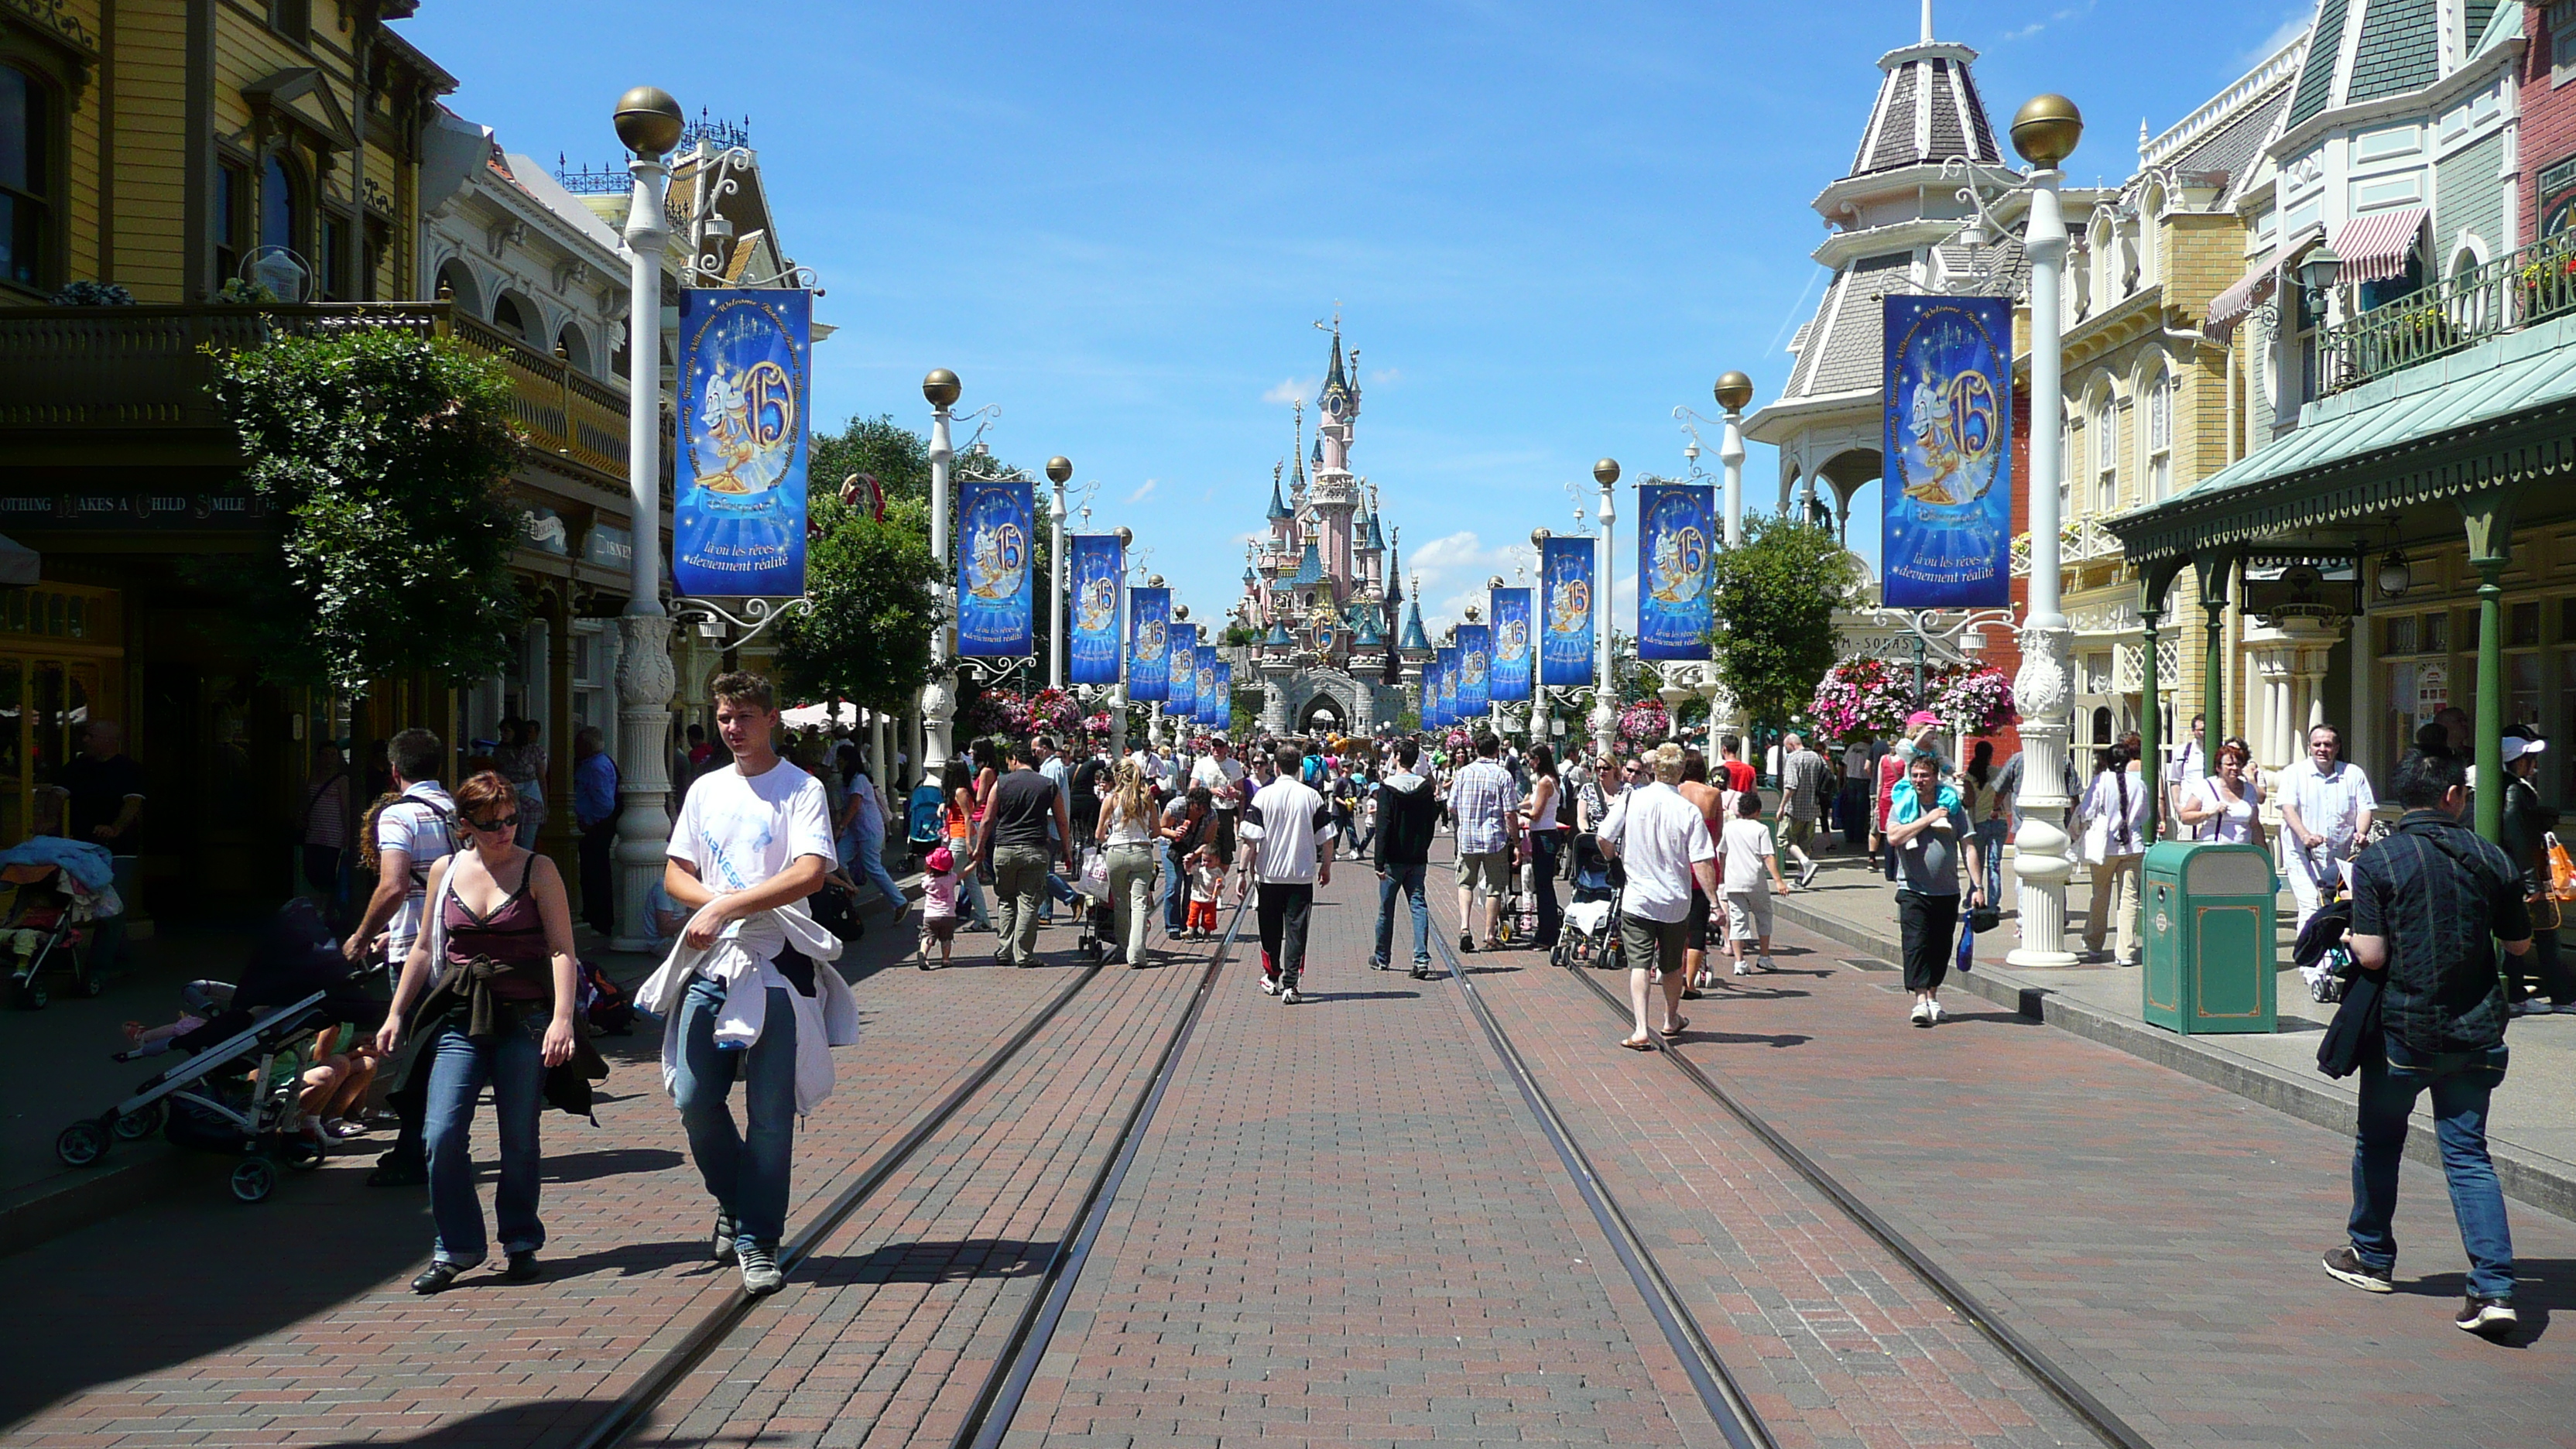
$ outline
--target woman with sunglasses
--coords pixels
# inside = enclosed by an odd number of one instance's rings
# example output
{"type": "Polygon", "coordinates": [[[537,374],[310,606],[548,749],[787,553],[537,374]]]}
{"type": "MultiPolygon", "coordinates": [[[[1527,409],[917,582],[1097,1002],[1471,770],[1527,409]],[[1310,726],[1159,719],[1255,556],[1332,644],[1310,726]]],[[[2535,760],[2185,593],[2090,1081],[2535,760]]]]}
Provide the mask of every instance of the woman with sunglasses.
{"type": "Polygon", "coordinates": [[[497,1215],[509,1282],[527,1282],[540,1276],[536,1255],[546,1236],[538,1216],[539,1128],[548,1072],[580,1056],[597,1061],[576,1021],[578,979],[567,891],[554,862],[517,844],[519,805],[510,781],[485,770],[455,790],[456,819],[468,847],[441,860],[427,885],[424,923],[404,966],[377,1046],[390,1057],[418,1007],[415,1029],[430,1034],[423,1060],[429,1073],[424,1127],[435,1238],[433,1260],[410,1285],[418,1294],[436,1294],[487,1257],[487,1241],[470,1153],[470,1132],[476,1098],[487,1083],[493,1094],[500,1149],[497,1215]]]}
{"type": "Polygon", "coordinates": [[[2263,796],[2261,786],[2249,771],[2250,750],[2243,740],[2231,738],[2223,742],[2216,753],[2216,772],[2190,780],[2181,787],[2178,814],[2181,824],[2192,830],[2195,838],[2263,845],[2267,842],[2259,811],[2263,796]]]}

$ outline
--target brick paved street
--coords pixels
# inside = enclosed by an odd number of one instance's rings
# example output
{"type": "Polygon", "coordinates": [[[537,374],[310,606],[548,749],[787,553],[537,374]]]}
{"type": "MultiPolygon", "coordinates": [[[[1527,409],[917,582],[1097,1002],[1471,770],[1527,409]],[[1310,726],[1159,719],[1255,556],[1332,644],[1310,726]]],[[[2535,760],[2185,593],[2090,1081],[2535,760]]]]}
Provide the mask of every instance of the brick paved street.
{"type": "Polygon", "coordinates": [[[1628,1444],[1720,1442],[1652,1321],[1450,986],[1366,969],[1374,879],[1346,869],[1317,906],[1306,1003],[1290,1008],[1259,992],[1252,963],[1229,970],[1188,1052],[1007,1443],[1077,1445],[1539,1440],[1628,1444]]]}
{"type": "MultiPolygon", "coordinates": [[[[597,1129],[554,1113],[547,1118],[547,1281],[517,1288],[477,1273],[433,1301],[406,1290],[428,1251],[427,1203],[419,1191],[361,1186],[373,1148],[339,1159],[312,1177],[291,1176],[266,1205],[234,1205],[218,1181],[0,1261],[0,1302],[42,1306],[45,1350],[0,1379],[0,1415],[9,1445],[319,1442],[442,1433],[456,1442],[554,1443],[598,1415],[660,1351],[729,1294],[734,1277],[705,1259],[709,1207],[659,1076],[651,1024],[614,1047],[597,1129]]],[[[961,936],[958,969],[923,974],[895,961],[910,937],[877,929],[855,952],[866,1039],[836,1053],[839,1087],[799,1135],[790,1232],[1069,977],[1064,970],[1008,971],[987,965],[990,936],[961,936]]],[[[1122,973],[1106,984],[1131,992],[1185,972],[1122,973]]],[[[1059,962],[1070,962],[1073,930],[1061,924],[1042,943],[1059,962]]],[[[489,1198],[491,1140],[486,1112],[477,1144],[489,1198]]],[[[1078,1034],[1102,1017],[1071,1010],[1055,1026],[1078,1034]]]]}
{"type": "MultiPolygon", "coordinates": [[[[1782,973],[1687,1006],[1693,1025],[1682,1047],[2156,1444],[2570,1444],[2576,1350],[2551,1319],[2576,1301],[2576,1224],[2512,1203],[2524,1330],[2513,1346],[2488,1345],[2450,1327],[2465,1266],[2438,1171],[2408,1163],[2401,1191],[2399,1293],[2382,1299],[2334,1283],[2315,1264],[2339,1235],[2348,1204],[2348,1140],[2181,1075],[1958,994],[1952,1021],[1928,1033],[1908,1027],[1893,973],[1849,969],[1850,949],[1783,928],[1782,973]]],[[[1568,1097],[1594,1075],[1651,1084],[1653,1062],[1616,1051],[1620,1020],[1538,969],[1488,978],[1487,991],[1540,1019],[1587,1023],[1597,1050],[1548,1084],[1568,1097]]],[[[1692,1134],[1668,1132],[1655,1145],[1685,1168],[1692,1134]]]]}

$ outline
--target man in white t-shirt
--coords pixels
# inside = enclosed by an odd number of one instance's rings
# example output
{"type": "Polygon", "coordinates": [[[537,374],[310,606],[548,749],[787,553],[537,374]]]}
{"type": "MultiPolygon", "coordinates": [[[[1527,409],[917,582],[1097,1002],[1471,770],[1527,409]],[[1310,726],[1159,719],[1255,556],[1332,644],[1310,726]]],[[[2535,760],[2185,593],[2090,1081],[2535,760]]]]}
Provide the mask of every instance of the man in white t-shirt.
{"type": "Polygon", "coordinates": [[[1658,1030],[1665,1040],[1675,1039],[1688,1022],[1677,1013],[1688,979],[1684,965],[1693,883],[1712,901],[1721,897],[1716,848],[1703,813],[1677,790],[1684,766],[1684,750],[1668,742],[1647,753],[1644,761],[1653,768],[1653,781],[1631,786],[1613,800],[1597,834],[1604,851],[1624,861],[1626,884],[1621,896],[1621,943],[1630,963],[1630,988],[1635,1030],[1622,1044],[1640,1052],[1655,1049],[1658,1030]],[[1664,1002],[1660,1029],[1649,1026],[1650,972],[1660,976],[1664,1002]]]}
{"type": "Polygon", "coordinates": [[[413,728],[399,732],[388,744],[388,760],[399,797],[378,811],[371,826],[377,855],[377,884],[357,926],[343,945],[343,955],[354,964],[385,964],[398,971],[420,929],[427,879],[436,862],[455,850],[454,804],[437,778],[443,753],[440,738],[428,729],[413,728]]]}
{"type": "Polygon", "coordinates": [[[717,1020],[727,1014],[728,986],[702,973],[690,981],[665,1029],[681,1037],[670,1082],[702,1178],[719,1205],[713,1250],[717,1262],[738,1261],[746,1291],[759,1296],[784,1284],[776,1258],[788,1203],[800,1046],[822,1051],[822,1043],[800,1044],[800,1024],[790,990],[814,998],[830,962],[815,962],[791,945],[773,910],[811,896],[832,869],[835,855],[826,793],[820,781],[777,755],[773,739],[780,722],[770,682],[756,675],[730,671],[712,681],[718,732],[734,763],[702,774],[690,787],[668,843],[664,885],[678,908],[692,913],[682,931],[688,946],[707,948],[730,929],[742,954],[761,966],[758,978],[735,977],[736,987],[769,981],[759,1036],[746,1045],[716,1042],[717,1020]],[[738,1131],[728,1100],[735,1080],[744,1082],[746,1128],[738,1131]]]}
{"type": "Polygon", "coordinates": [[[1278,774],[1254,796],[1245,809],[1241,833],[1257,884],[1257,914],[1264,956],[1270,967],[1263,977],[1263,991],[1277,994],[1284,1004],[1297,1004],[1314,892],[1318,885],[1329,885],[1333,843],[1328,827],[1329,811],[1322,795],[1298,779],[1303,757],[1294,745],[1281,745],[1277,754],[1278,774]]]}

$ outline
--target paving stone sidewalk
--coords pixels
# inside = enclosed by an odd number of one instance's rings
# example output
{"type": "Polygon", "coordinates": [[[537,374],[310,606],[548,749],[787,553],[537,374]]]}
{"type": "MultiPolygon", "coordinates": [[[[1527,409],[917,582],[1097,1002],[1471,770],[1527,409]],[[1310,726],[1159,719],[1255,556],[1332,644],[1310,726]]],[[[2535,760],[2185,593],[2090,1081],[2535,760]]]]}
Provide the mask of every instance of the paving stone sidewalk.
{"type": "Polygon", "coordinates": [[[1375,881],[1345,866],[1316,908],[1305,1003],[1290,1008],[1258,991],[1255,955],[1228,969],[1157,1116],[1006,1444],[1079,1446],[1541,1441],[1637,1444],[1721,1442],[1640,1300],[1451,987],[1366,969],[1375,881]]]}
{"type": "MultiPolygon", "coordinates": [[[[405,1286],[426,1258],[431,1234],[422,1192],[360,1185],[376,1147],[284,1181],[267,1204],[247,1209],[212,1191],[175,1195],[0,1261],[0,1300],[44,1334],[19,1345],[0,1384],[0,1443],[19,1446],[358,1441],[436,1433],[460,1443],[560,1443],[609,1404],[662,1349],[732,1291],[732,1275],[706,1260],[710,1207],[658,1074],[658,1037],[649,1022],[633,1038],[604,1038],[614,1069],[599,1106],[599,1128],[551,1112],[545,1124],[547,1280],[519,1287],[478,1272],[436,1299],[417,1299],[405,1286]]],[[[866,1039],[836,1053],[838,1089],[799,1133],[791,1231],[1067,979],[1065,969],[1014,970],[988,965],[990,936],[962,935],[958,968],[924,973],[900,962],[910,936],[878,928],[842,966],[857,976],[866,1039]]],[[[1074,932],[1065,922],[1041,942],[1053,961],[1070,967],[1074,932]]],[[[477,1131],[488,1212],[494,1150],[486,1111],[477,1131]]]]}

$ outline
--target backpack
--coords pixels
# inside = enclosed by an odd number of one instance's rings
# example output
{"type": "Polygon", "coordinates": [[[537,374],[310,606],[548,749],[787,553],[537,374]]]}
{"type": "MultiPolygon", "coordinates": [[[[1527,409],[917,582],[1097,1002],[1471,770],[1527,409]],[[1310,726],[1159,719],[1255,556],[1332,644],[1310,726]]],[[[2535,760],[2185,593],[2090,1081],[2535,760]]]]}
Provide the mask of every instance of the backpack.
{"type": "Polygon", "coordinates": [[[945,793],[938,784],[927,781],[913,789],[907,804],[907,842],[917,850],[924,851],[942,842],[945,837],[944,823],[945,793]]]}
{"type": "Polygon", "coordinates": [[[621,988],[611,981],[596,963],[583,958],[577,962],[584,1013],[589,1022],[604,1035],[631,1035],[636,1012],[621,988]]]}

